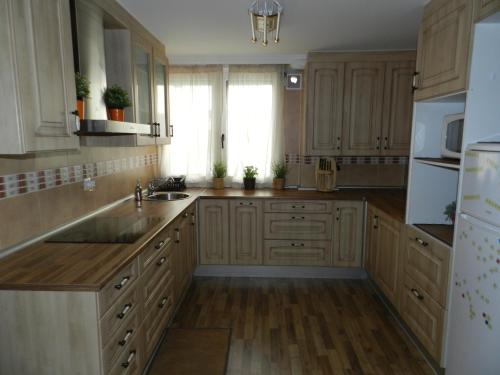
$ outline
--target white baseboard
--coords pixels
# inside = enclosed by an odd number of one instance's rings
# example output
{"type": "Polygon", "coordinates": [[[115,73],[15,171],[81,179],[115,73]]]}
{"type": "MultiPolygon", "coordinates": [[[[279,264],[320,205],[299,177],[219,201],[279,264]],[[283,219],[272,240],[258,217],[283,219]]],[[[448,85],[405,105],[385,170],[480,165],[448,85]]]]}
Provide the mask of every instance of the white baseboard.
{"type": "Polygon", "coordinates": [[[367,279],[367,272],[361,268],[344,268],[322,267],[307,267],[285,266],[236,266],[214,265],[201,265],[196,268],[195,272],[195,276],[208,277],[250,277],[273,278],[307,278],[330,279],[367,279]]]}

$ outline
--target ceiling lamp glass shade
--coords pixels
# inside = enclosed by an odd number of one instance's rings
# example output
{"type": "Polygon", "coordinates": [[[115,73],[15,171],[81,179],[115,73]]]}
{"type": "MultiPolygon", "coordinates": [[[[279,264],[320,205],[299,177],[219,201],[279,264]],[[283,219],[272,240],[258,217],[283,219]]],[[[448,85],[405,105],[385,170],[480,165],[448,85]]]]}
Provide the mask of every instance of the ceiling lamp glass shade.
{"type": "Polygon", "coordinates": [[[268,34],[275,32],[274,42],[279,43],[279,36],[281,16],[283,9],[277,0],[256,0],[250,5],[249,10],[252,32],[252,40],[255,44],[257,40],[257,35],[261,37],[263,46],[267,46],[268,42],[268,34]]]}

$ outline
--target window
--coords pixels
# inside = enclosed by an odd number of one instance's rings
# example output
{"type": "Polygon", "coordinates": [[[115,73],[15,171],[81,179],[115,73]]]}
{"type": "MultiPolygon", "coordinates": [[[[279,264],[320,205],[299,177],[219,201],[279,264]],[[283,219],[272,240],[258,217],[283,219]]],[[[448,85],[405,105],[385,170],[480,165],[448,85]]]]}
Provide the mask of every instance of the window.
{"type": "Polygon", "coordinates": [[[281,82],[281,68],[274,66],[231,66],[223,78],[222,67],[203,68],[173,67],[170,73],[170,121],[174,126],[174,136],[162,159],[165,165],[162,169],[163,175],[186,175],[188,183],[206,185],[211,179],[211,171],[213,163],[220,160],[225,161],[228,167],[228,183],[232,182],[236,186],[240,186],[243,168],[248,165],[253,165],[259,169],[258,183],[269,184],[272,178],[271,171],[271,161],[282,159],[282,96],[284,88],[281,82]],[[227,81],[227,92],[223,92],[223,81],[227,81]],[[224,94],[228,95],[225,109],[223,103],[224,94]],[[224,135],[224,148],[220,139],[224,135]]]}

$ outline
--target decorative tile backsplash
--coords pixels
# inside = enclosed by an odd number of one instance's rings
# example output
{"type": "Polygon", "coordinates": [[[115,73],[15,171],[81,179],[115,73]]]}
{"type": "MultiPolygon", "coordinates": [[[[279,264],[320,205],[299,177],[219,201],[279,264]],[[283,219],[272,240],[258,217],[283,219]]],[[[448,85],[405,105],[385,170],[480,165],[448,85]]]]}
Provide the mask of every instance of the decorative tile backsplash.
{"type": "MultiPolygon", "coordinates": [[[[351,165],[355,164],[360,165],[378,165],[383,164],[388,165],[392,165],[396,164],[400,165],[404,165],[408,164],[408,157],[394,156],[360,156],[338,156],[340,157],[335,157],[336,163],[340,165],[351,165]]],[[[293,154],[285,154],[285,160],[287,164],[315,164],[323,156],[312,156],[293,154]]]]}
{"type": "Polygon", "coordinates": [[[64,185],[80,182],[85,178],[92,178],[115,174],[136,168],[158,164],[158,158],[157,154],[145,154],[147,155],[134,156],[126,158],[87,163],[79,165],[67,166],[51,169],[0,176],[0,199],[3,199],[29,193],[53,188],[64,185]]]}

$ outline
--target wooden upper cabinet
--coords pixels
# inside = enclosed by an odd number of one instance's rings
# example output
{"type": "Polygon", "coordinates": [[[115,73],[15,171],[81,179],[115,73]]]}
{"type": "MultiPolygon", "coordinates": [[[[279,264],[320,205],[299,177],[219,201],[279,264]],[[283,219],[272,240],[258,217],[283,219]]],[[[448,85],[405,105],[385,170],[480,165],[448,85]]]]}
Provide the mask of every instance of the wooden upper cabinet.
{"type": "Polygon", "coordinates": [[[199,201],[199,242],[200,264],[217,264],[215,265],[229,264],[229,206],[227,200],[215,199],[203,199],[199,201]]]}
{"type": "Polygon", "coordinates": [[[410,147],[412,118],[413,110],[413,94],[412,85],[415,68],[415,61],[405,61],[403,62],[388,62],[386,66],[383,115],[382,134],[382,140],[381,155],[408,155],[410,147]]]}
{"type": "Polygon", "coordinates": [[[345,114],[342,131],[343,136],[342,151],[342,155],[369,155],[379,153],[380,147],[380,139],[382,120],[382,113],[384,86],[385,63],[381,62],[355,62],[346,64],[345,79],[345,89],[344,104],[345,114]]]}
{"type": "Polygon", "coordinates": [[[262,202],[254,200],[242,200],[240,201],[230,201],[230,211],[229,215],[230,231],[230,264],[249,265],[262,265],[263,228],[262,215],[262,202]]]}
{"type": "Polygon", "coordinates": [[[475,3],[476,8],[475,15],[475,21],[479,21],[495,13],[500,11],[500,0],[476,0],[475,3]]]}
{"type": "Polygon", "coordinates": [[[364,206],[363,202],[345,201],[336,201],[335,207],[334,238],[333,254],[332,265],[336,267],[361,267],[362,257],[362,249],[364,206]]]}
{"type": "Polygon", "coordinates": [[[156,144],[170,144],[169,119],[168,94],[168,59],[160,52],[157,53],[153,50],[153,82],[154,114],[154,121],[157,125],[158,129],[157,128],[158,133],[156,139],[156,144]]]}
{"type": "Polygon", "coordinates": [[[420,27],[418,42],[417,63],[417,90],[415,94],[415,100],[421,100],[467,90],[469,53],[471,43],[473,6],[473,1],[467,0],[434,0],[425,7],[423,20],[420,27]]]}
{"type": "Polygon", "coordinates": [[[74,77],[74,66],[71,33],[69,2],[64,0],[26,1],[2,0],[0,4],[0,47],[2,51],[0,58],[0,81],[2,88],[0,95],[0,104],[2,136],[0,142],[0,154],[21,154],[29,152],[52,150],[75,149],[79,147],[78,137],[74,133],[76,129],[76,97],[74,77]]]}
{"type": "Polygon", "coordinates": [[[306,140],[306,148],[309,155],[339,155],[341,148],[341,134],[342,128],[343,106],[344,74],[344,63],[324,63],[318,62],[309,64],[307,70],[307,76],[310,83],[307,87],[306,140]]]}

